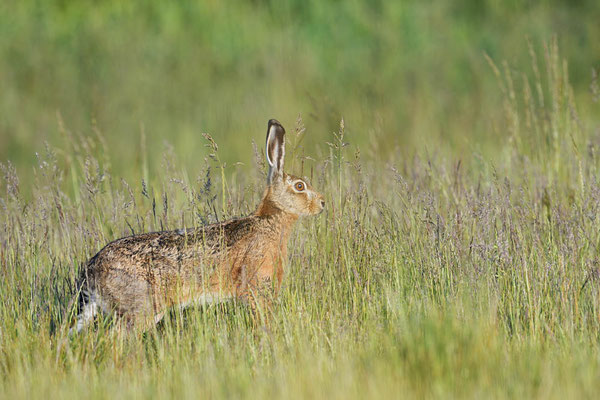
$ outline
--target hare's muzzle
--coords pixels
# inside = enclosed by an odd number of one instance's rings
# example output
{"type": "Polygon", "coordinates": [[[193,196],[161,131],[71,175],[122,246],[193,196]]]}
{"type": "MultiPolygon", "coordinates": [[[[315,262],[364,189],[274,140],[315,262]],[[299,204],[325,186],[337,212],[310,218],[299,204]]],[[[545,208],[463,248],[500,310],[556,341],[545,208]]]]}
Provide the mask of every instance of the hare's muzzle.
{"type": "Polygon", "coordinates": [[[320,208],[316,214],[318,214],[322,213],[325,207],[325,201],[322,195],[320,195],[316,202],[320,208]]]}

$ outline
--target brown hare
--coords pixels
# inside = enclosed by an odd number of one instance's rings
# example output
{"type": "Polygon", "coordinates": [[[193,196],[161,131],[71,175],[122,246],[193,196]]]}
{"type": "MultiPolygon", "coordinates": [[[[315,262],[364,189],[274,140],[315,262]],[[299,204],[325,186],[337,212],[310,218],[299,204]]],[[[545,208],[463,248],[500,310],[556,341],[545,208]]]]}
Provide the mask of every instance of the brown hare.
{"type": "Polygon", "coordinates": [[[121,238],[108,244],[87,262],[82,271],[78,282],[79,296],[79,312],[75,326],[70,330],[78,332],[91,322],[98,312],[115,313],[129,328],[136,327],[146,329],[159,321],[170,307],[217,302],[236,297],[250,304],[254,317],[260,317],[259,311],[269,305],[269,300],[279,292],[287,255],[287,244],[291,230],[299,216],[319,214],[325,207],[324,198],[304,180],[283,172],[285,150],[284,129],[278,121],[273,119],[268,122],[266,145],[266,157],[269,167],[266,187],[262,200],[253,214],[247,217],[195,228],[142,234],[121,238]]]}

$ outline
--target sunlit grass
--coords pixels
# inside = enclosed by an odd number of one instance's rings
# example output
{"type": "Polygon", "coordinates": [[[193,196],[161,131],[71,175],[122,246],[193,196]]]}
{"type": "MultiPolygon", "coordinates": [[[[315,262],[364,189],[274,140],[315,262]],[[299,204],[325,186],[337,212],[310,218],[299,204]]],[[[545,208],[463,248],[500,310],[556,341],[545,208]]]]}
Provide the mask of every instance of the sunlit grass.
{"type": "MultiPolygon", "coordinates": [[[[259,19],[230,16],[226,5],[204,10],[216,19],[196,28],[209,33],[226,23],[231,35],[221,38],[217,75],[209,75],[207,64],[174,62],[174,91],[149,102],[153,90],[170,85],[151,80],[167,65],[158,60],[157,71],[139,74],[148,91],[137,92],[138,85],[99,80],[110,88],[93,88],[86,77],[79,82],[103,105],[116,85],[126,93],[94,120],[85,104],[66,113],[61,108],[78,102],[61,96],[79,91],[79,83],[52,98],[57,108],[38,107],[39,98],[22,114],[40,116],[19,126],[13,117],[1,127],[35,150],[15,163],[0,159],[0,398],[393,398],[406,397],[593,398],[600,389],[600,316],[599,221],[600,193],[597,120],[597,81],[592,81],[590,95],[582,95],[570,85],[573,70],[558,51],[558,40],[522,42],[518,58],[529,60],[516,66],[495,56],[495,46],[477,55],[487,74],[482,87],[461,106],[445,108],[451,100],[428,101],[445,80],[419,87],[443,68],[424,67],[412,92],[395,94],[389,105],[363,96],[354,101],[353,84],[369,93],[355,78],[361,74],[360,64],[348,65],[333,84],[322,87],[348,102],[330,110],[330,100],[317,96],[314,113],[278,89],[291,87],[280,65],[264,73],[267,88],[225,109],[234,94],[258,87],[255,74],[237,76],[230,68],[244,52],[247,31],[261,44],[271,37],[261,18],[306,12],[293,1],[261,8],[239,5],[259,19]],[[75,280],[83,263],[109,241],[135,233],[195,226],[252,212],[264,189],[263,132],[268,117],[281,117],[271,107],[275,102],[285,111],[288,172],[305,176],[327,199],[327,208],[319,217],[300,219],[291,238],[284,286],[268,327],[254,327],[247,305],[237,302],[171,311],[156,328],[144,333],[120,331],[109,315],[78,335],[67,336],[74,310],[75,280]],[[207,83],[212,76],[224,91],[209,100],[194,92],[194,80],[207,83]],[[147,109],[122,125],[110,118],[125,114],[137,100],[147,109]],[[190,97],[208,108],[206,119],[188,119],[190,97]],[[34,125],[56,132],[49,144],[36,143],[34,125]],[[444,128],[448,124],[453,128],[419,137],[429,127],[444,128]],[[476,106],[472,115],[461,117],[453,111],[476,106]],[[398,117],[391,117],[402,105],[412,106],[398,117]],[[243,126],[244,131],[234,137],[224,134],[243,126]],[[406,131],[414,138],[398,148],[406,131]],[[134,130],[120,131],[137,117],[134,130]],[[195,125],[212,127],[202,136],[195,125]],[[197,77],[184,77],[198,65],[197,77]],[[80,121],[95,121],[88,129],[80,121]],[[168,136],[171,122],[177,131],[168,136]]],[[[395,18],[413,24],[411,17],[441,19],[450,11],[444,8],[391,7],[380,26],[360,26],[362,6],[347,6],[339,13],[353,17],[357,26],[336,39],[341,51],[317,61],[304,51],[306,64],[295,65],[300,77],[312,77],[337,55],[346,61],[356,58],[344,37],[367,37],[357,50],[371,48],[373,35],[393,35],[395,18]]],[[[317,23],[314,31],[302,24],[284,29],[278,47],[299,52],[290,37],[298,32],[321,39],[330,4],[314,5],[304,23],[317,23]]],[[[156,16],[162,42],[147,45],[167,48],[178,39],[188,48],[180,26],[181,9],[164,6],[156,16]]],[[[75,46],[103,42],[107,47],[87,49],[99,60],[133,59],[116,42],[83,38],[75,46]]],[[[116,22],[135,9],[100,8],[94,24],[77,29],[100,36],[112,12],[116,22]]],[[[81,47],[62,53],[72,30],[49,22],[47,39],[65,56],[83,54],[81,47]]],[[[16,85],[7,90],[1,111],[7,115],[21,102],[9,92],[29,93],[16,85]]],[[[407,30],[405,41],[427,48],[432,33],[407,30]]],[[[371,88],[387,102],[388,74],[371,88]]],[[[116,26],[116,38],[128,29],[143,36],[148,26],[116,26]]],[[[18,11],[12,25],[1,25],[6,31],[31,22],[18,11]]],[[[20,73],[37,77],[40,66],[34,58],[20,73]]],[[[264,48],[249,60],[260,71],[264,48]]],[[[70,61],[52,73],[69,75],[70,61]]],[[[66,24],[78,10],[74,5],[63,16],[66,24]]],[[[51,8],[40,13],[41,20],[58,11],[51,8]]],[[[400,64],[389,58],[383,72],[400,64]]],[[[192,15],[203,14],[192,6],[192,15]]]]}
{"type": "MultiPolygon", "coordinates": [[[[476,160],[416,156],[410,159],[364,160],[342,124],[328,145],[329,157],[322,159],[299,158],[287,163],[311,172],[313,185],[327,195],[328,207],[322,216],[301,220],[290,243],[290,259],[281,297],[274,307],[272,324],[267,328],[254,328],[244,303],[214,305],[170,313],[164,322],[146,333],[127,333],[113,327],[111,317],[100,319],[94,326],[73,338],[66,335],[73,311],[74,280],[82,262],[108,241],[127,234],[188,226],[251,212],[263,189],[262,164],[238,165],[223,184],[218,147],[207,135],[212,154],[196,175],[179,167],[177,158],[170,152],[162,162],[162,173],[148,181],[128,183],[113,173],[100,155],[111,153],[99,142],[79,143],[75,153],[49,149],[39,157],[32,199],[22,197],[17,176],[10,165],[2,164],[7,194],[2,200],[0,335],[2,391],[7,397],[225,397],[348,398],[413,396],[534,397],[592,396],[598,390],[600,314],[597,261],[599,188],[596,151],[580,151],[590,139],[585,130],[573,128],[580,117],[567,89],[549,96],[548,107],[528,105],[507,90],[506,115],[513,128],[500,166],[476,160]],[[567,129],[546,139],[554,131],[520,126],[521,114],[530,110],[529,121],[546,116],[567,129]],[[76,165],[65,171],[58,166],[60,156],[76,165]],[[547,147],[527,146],[523,139],[543,141],[547,147]]],[[[290,154],[301,157],[302,120],[290,131],[290,154]]],[[[554,85],[569,88],[563,74],[555,74],[544,89],[551,92],[554,85]]]]}

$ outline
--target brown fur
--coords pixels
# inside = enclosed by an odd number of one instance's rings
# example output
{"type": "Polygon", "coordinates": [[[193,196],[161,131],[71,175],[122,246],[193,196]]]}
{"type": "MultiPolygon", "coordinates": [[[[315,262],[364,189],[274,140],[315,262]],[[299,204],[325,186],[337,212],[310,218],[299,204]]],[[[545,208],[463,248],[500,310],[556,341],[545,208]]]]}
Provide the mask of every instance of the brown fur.
{"type": "MultiPolygon", "coordinates": [[[[306,189],[300,192],[293,189],[299,178],[281,172],[269,183],[255,213],[245,218],[231,220],[198,228],[142,234],[121,238],[108,244],[87,262],[80,278],[82,307],[93,299],[104,312],[114,312],[125,320],[128,326],[147,326],[161,319],[167,309],[178,305],[183,306],[201,300],[219,301],[224,298],[235,297],[248,302],[257,317],[261,308],[268,307],[270,298],[277,295],[281,285],[287,253],[287,243],[293,226],[300,215],[314,215],[320,213],[324,206],[323,197],[302,180],[306,189]]],[[[78,331],[87,321],[78,324],[78,331]]],[[[278,123],[272,119],[268,126],[278,123]]],[[[283,153],[283,135],[281,143],[283,153]]]]}

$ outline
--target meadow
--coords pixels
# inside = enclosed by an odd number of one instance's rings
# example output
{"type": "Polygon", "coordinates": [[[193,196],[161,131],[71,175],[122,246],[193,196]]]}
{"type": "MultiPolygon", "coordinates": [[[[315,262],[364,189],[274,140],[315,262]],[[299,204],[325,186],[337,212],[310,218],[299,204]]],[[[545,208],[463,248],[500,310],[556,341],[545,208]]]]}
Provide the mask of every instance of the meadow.
{"type": "Polygon", "coordinates": [[[0,5],[0,183],[0,398],[413,398],[594,398],[600,389],[600,169],[599,6],[594,2],[464,1],[452,6],[434,2],[290,1],[161,2],[22,2],[0,5]],[[71,337],[67,334],[74,312],[75,280],[82,264],[108,242],[128,234],[196,226],[254,212],[265,183],[264,138],[268,118],[278,118],[287,129],[286,171],[304,176],[328,199],[322,215],[300,220],[291,238],[284,286],[268,327],[254,327],[247,305],[236,302],[173,311],[152,331],[127,333],[113,327],[112,317],[100,318],[90,329],[71,337]]]}

